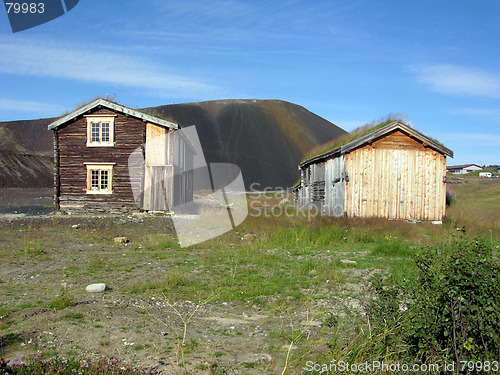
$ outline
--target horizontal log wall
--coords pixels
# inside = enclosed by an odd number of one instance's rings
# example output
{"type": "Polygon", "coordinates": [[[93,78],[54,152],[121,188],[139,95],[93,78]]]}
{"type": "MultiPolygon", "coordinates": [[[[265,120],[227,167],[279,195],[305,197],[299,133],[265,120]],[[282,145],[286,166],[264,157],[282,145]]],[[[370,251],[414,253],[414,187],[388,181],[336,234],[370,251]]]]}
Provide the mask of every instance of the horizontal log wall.
{"type": "Polygon", "coordinates": [[[114,125],[114,147],[87,147],[87,119],[81,115],[70,123],[58,130],[59,150],[59,181],[60,185],[59,189],[61,208],[73,206],[77,207],[82,206],[86,208],[138,208],[135,202],[130,182],[141,185],[142,175],[129,176],[128,159],[132,152],[143,147],[145,125],[143,121],[105,108],[101,108],[85,115],[116,115],[114,125]],[[109,195],[101,194],[87,194],[87,169],[85,163],[114,163],[112,187],[113,193],[109,195]]]}
{"type": "Polygon", "coordinates": [[[349,180],[345,185],[345,210],[348,216],[367,217],[378,217],[398,219],[410,218],[424,220],[442,220],[445,214],[445,202],[446,186],[444,180],[446,173],[446,159],[444,155],[428,148],[400,132],[397,132],[371,144],[353,151],[346,155],[346,170],[349,180]]]}

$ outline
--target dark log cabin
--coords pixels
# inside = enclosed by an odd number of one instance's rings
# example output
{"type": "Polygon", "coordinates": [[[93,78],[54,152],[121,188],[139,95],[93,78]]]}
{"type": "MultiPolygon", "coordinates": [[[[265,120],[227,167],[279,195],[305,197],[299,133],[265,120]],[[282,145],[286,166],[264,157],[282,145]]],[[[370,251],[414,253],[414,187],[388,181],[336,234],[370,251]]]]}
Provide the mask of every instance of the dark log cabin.
{"type": "Polygon", "coordinates": [[[175,204],[179,204],[192,198],[189,147],[178,141],[183,138],[172,136],[172,132],[179,128],[177,124],[102,99],[98,99],[49,124],[48,129],[54,131],[54,201],[56,209],[122,209],[167,210],[175,204]]]}

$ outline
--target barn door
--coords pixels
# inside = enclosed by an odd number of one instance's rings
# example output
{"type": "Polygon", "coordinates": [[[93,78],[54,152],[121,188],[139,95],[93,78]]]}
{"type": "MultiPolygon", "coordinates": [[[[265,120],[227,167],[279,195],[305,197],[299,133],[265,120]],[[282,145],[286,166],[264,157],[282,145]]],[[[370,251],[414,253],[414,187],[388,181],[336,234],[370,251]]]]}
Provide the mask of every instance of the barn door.
{"type": "Polygon", "coordinates": [[[146,171],[145,175],[149,180],[149,191],[145,191],[145,204],[149,206],[144,208],[151,211],[167,211],[170,209],[169,205],[172,195],[172,166],[146,166],[146,171]]]}

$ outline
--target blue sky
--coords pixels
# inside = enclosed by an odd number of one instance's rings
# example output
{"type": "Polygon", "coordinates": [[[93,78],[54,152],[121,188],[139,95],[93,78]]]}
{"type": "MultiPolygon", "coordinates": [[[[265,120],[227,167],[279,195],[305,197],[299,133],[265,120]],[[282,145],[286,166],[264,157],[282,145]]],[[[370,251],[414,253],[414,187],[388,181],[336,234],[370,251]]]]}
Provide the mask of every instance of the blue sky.
{"type": "Polygon", "coordinates": [[[447,164],[500,164],[500,9],[500,1],[441,0],[353,1],[178,1],[80,0],[79,4],[68,13],[50,22],[22,32],[12,33],[4,7],[0,11],[0,121],[58,116],[97,96],[116,95],[119,103],[136,108],[176,103],[232,98],[280,99],[298,104],[348,131],[391,113],[405,114],[409,123],[425,134],[438,139],[456,154],[447,164]]]}

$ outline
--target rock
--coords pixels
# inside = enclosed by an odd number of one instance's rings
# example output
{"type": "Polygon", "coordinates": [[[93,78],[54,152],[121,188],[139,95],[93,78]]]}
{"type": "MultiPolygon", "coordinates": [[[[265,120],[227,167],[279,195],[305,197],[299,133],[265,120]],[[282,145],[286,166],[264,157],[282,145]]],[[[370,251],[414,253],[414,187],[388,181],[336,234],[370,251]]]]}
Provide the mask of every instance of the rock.
{"type": "Polygon", "coordinates": [[[340,263],[343,265],[351,265],[356,266],[357,264],[357,262],[356,261],[348,260],[342,259],[344,260],[340,260],[340,263]]]}
{"type": "Polygon", "coordinates": [[[98,293],[103,292],[109,289],[107,285],[104,283],[98,283],[94,284],[91,284],[86,287],[86,291],[90,293],[98,293]]]}
{"type": "Polygon", "coordinates": [[[257,238],[256,234],[246,234],[240,239],[243,241],[252,241],[256,239],[257,239],[257,238]]]}
{"type": "Polygon", "coordinates": [[[245,363],[249,364],[254,363],[260,363],[265,365],[270,363],[272,359],[272,357],[268,354],[264,353],[260,353],[258,354],[254,354],[244,355],[240,356],[242,357],[240,361],[241,363],[245,363]]]}
{"type": "Polygon", "coordinates": [[[127,237],[123,237],[119,236],[121,237],[116,237],[113,239],[114,243],[125,243],[129,242],[128,238],[127,237]]]}
{"type": "Polygon", "coordinates": [[[292,203],[289,199],[285,198],[283,199],[279,202],[279,206],[287,206],[292,204],[292,203]]]}

